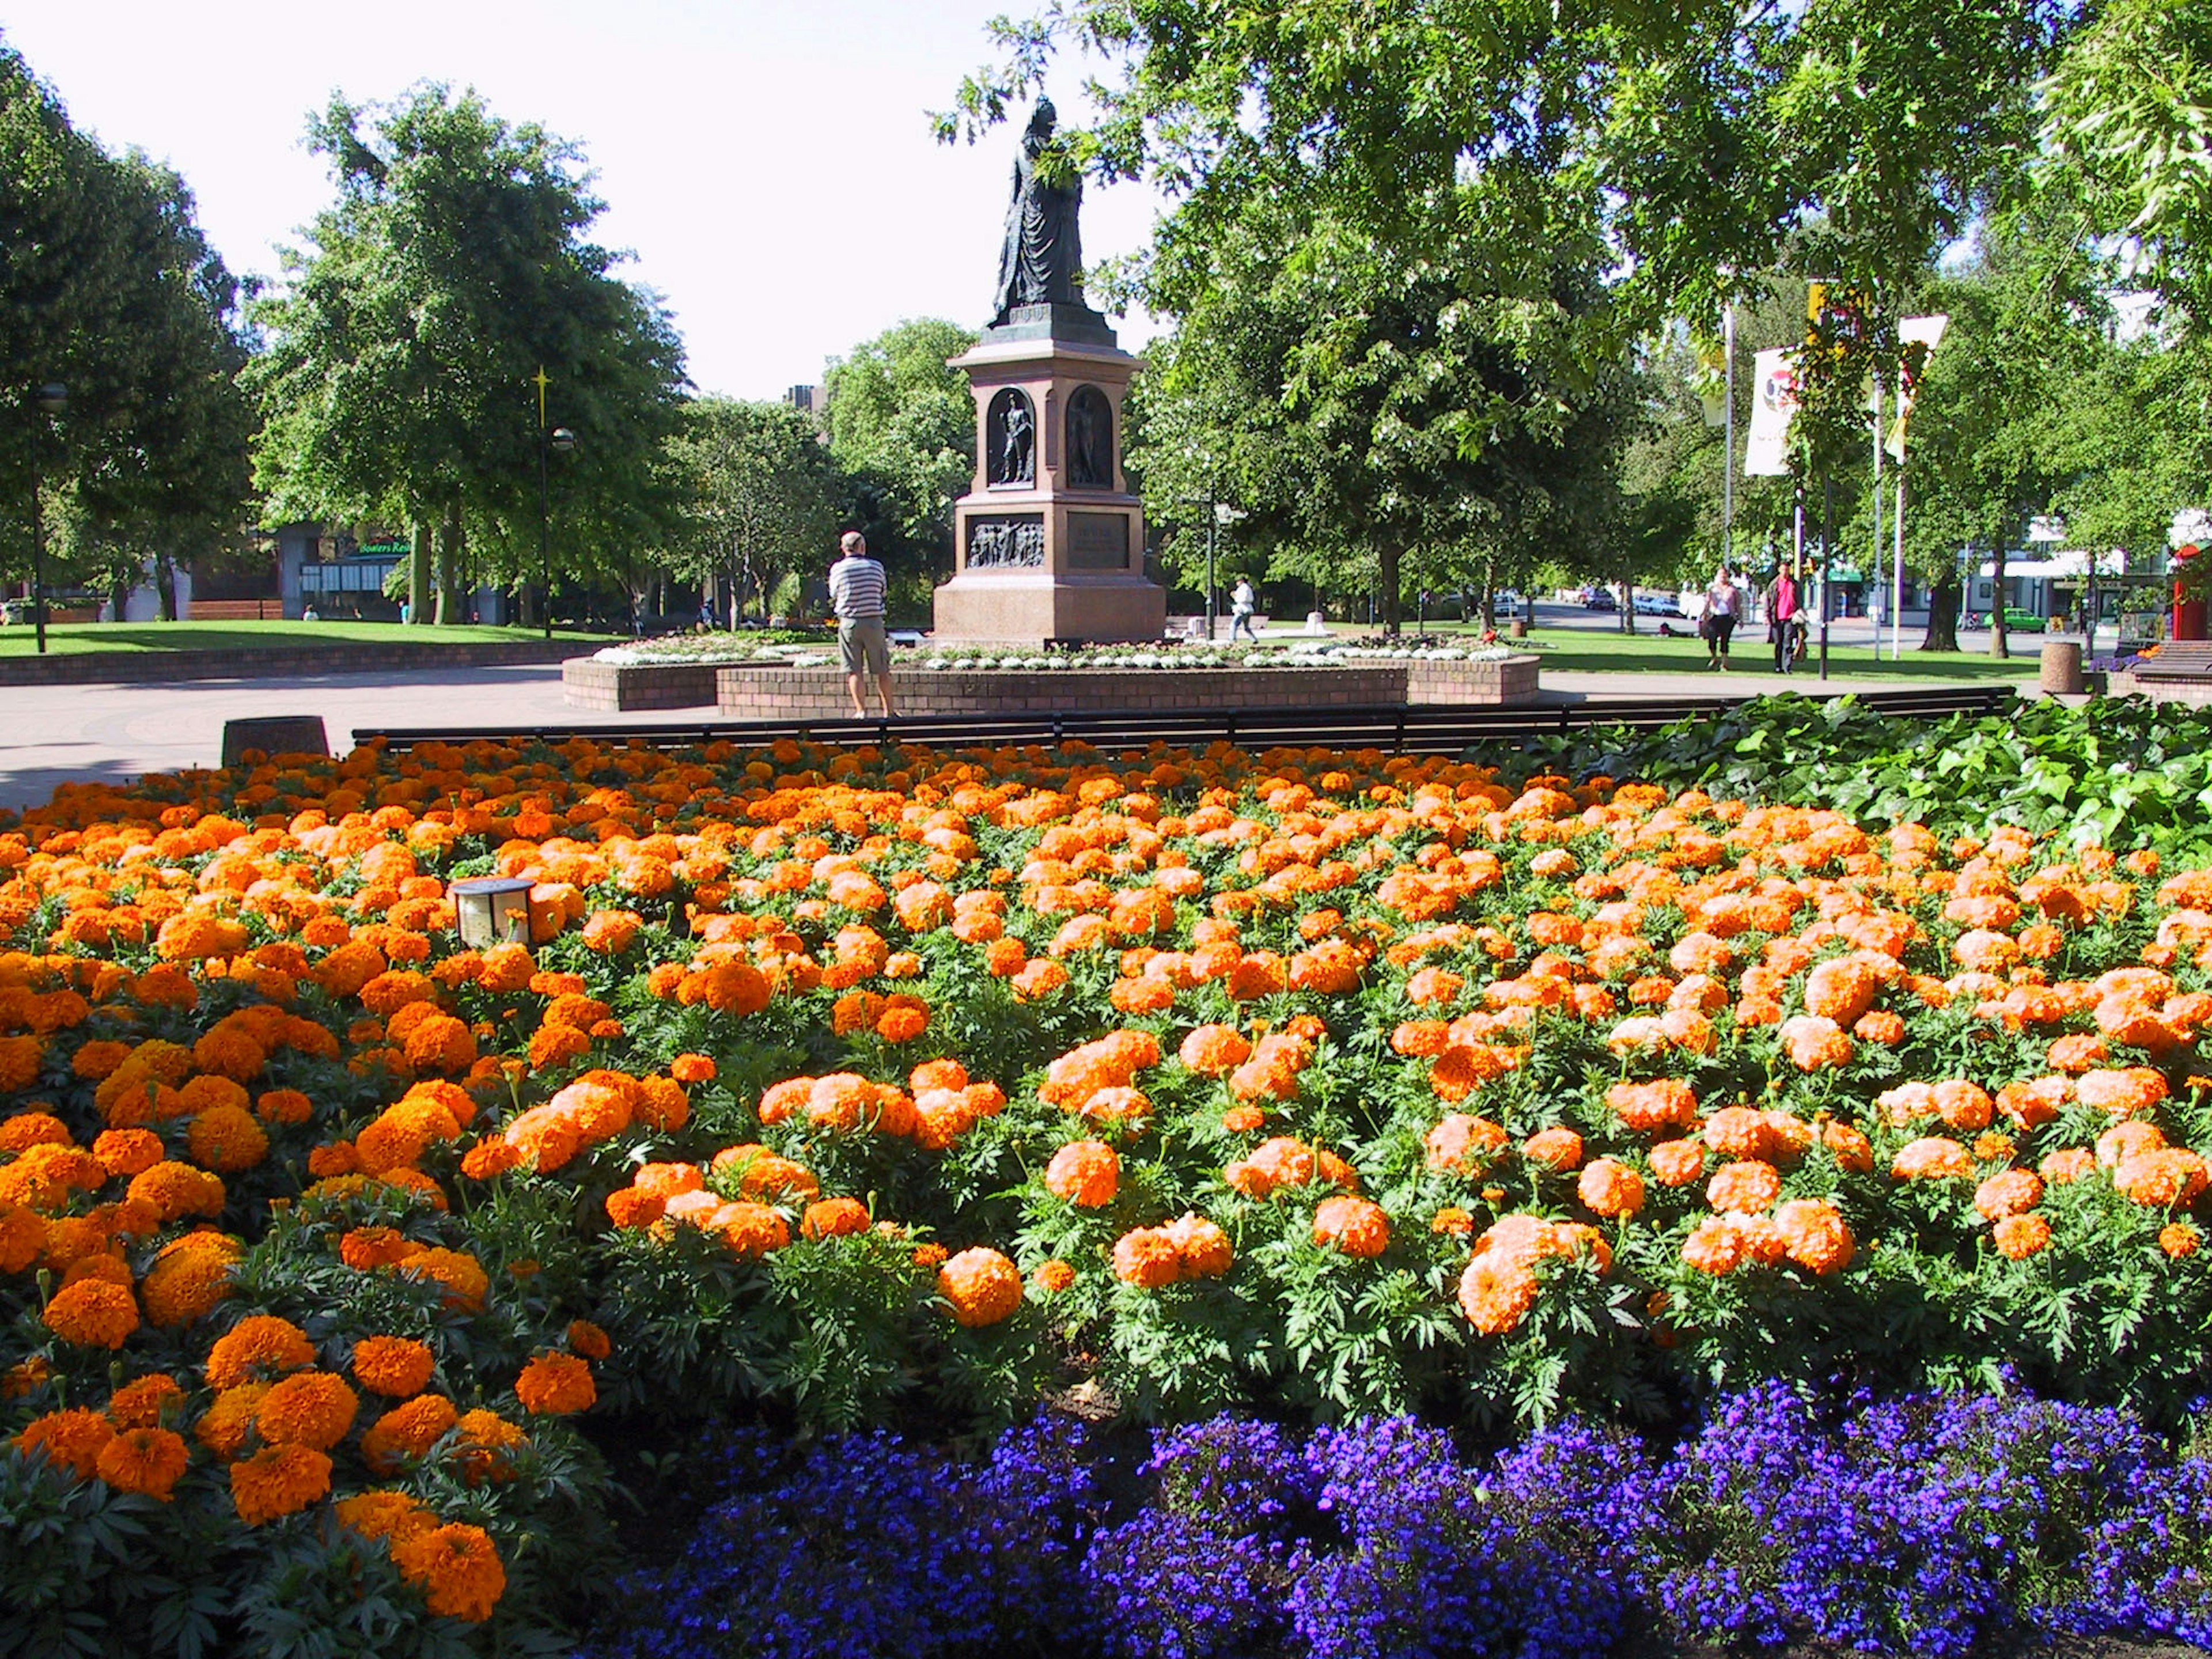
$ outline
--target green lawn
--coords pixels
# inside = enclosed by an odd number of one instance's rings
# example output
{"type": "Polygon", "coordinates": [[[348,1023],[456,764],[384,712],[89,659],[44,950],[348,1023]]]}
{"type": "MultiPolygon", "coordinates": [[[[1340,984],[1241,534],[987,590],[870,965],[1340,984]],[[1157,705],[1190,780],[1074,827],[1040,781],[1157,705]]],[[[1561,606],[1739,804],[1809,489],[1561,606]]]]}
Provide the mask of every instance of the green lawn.
{"type": "MultiPolygon", "coordinates": [[[[1589,629],[1534,628],[1524,641],[1513,641],[1500,629],[1499,643],[1525,646],[1539,653],[1547,670],[1601,672],[1707,672],[1705,647],[1693,636],[1662,639],[1656,632],[1659,618],[1641,617],[1635,635],[1589,629]]],[[[1914,636],[1908,635],[1900,661],[1890,660],[1886,641],[1880,658],[1864,645],[1830,646],[1829,671],[1831,678],[2017,679],[2036,676],[2039,662],[2039,640],[2014,638],[2008,659],[1995,659],[1984,652],[1929,653],[1914,649],[1914,636]]],[[[1739,633],[1730,653],[1731,676],[1753,672],[1771,678],[1772,650],[1759,627],[1747,637],[1739,633]]],[[[1800,678],[1818,678],[1817,638],[1795,673],[1800,678]]],[[[1480,628],[1456,623],[1431,624],[1431,633],[1480,633],[1480,628]]],[[[1677,621],[1671,625],[1682,631],[1692,625],[1677,621]]]]}
{"type": "MultiPolygon", "coordinates": [[[[228,651],[397,643],[430,645],[520,641],[541,637],[540,630],[484,625],[408,627],[395,623],[267,621],[54,624],[47,629],[49,654],[75,655],[107,652],[132,653],[191,650],[228,651]]],[[[36,652],[35,629],[27,624],[0,627],[0,658],[27,656],[36,652]]],[[[559,629],[556,637],[583,644],[601,642],[608,636],[559,629]]]]}

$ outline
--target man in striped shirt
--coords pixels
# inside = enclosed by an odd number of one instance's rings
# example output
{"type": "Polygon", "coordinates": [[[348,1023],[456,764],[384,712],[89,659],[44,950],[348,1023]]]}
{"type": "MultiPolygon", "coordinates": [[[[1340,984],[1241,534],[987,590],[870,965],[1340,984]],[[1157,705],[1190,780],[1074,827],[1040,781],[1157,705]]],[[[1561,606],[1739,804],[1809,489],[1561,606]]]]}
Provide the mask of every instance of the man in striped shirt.
{"type": "Polygon", "coordinates": [[[882,565],[868,556],[864,537],[848,531],[841,539],[842,557],[832,565],[828,577],[831,601],[839,620],[840,651],[857,718],[867,718],[864,672],[875,675],[886,719],[895,714],[884,617],[887,580],[882,565]]]}

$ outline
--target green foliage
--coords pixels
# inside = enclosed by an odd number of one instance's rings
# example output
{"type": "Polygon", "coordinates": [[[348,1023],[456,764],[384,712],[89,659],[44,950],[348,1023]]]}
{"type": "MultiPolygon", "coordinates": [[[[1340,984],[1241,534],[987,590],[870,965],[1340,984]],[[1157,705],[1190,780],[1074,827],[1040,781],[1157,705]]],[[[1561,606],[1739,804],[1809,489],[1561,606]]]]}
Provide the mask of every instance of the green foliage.
{"type": "Polygon", "coordinates": [[[975,474],[977,421],[975,401],[965,377],[948,364],[975,343],[975,334],[953,323],[928,319],[902,322],[831,365],[828,375],[830,453],[849,477],[852,517],[891,573],[949,574],[953,501],[969,485],[975,474]]]}
{"type": "Polygon", "coordinates": [[[307,249],[287,255],[285,283],[253,309],[267,343],[246,375],[262,411],[254,461],[268,523],[303,518],[414,524],[419,555],[431,524],[465,525],[483,576],[520,580],[536,574],[540,425],[572,429],[576,449],[558,461],[559,568],[574,574],[614,569],[657,542],[673,512],[653,461],[675,417],[682,349],[663,307],[612,274],[618,257],[584,239],[604,207],[592,193],[579,150],[533,124],[509,125],[476,97],[430,84],[390,107],[362,109],[338,97],[309,125],[310,147],[330,161],[338,197],[309,227],[307,249]],[[542,421],[535,376],[549,376],[542,421]]]}
{"type": "Polygon", "coordinates": [[[679,426],[665,444],[666,462],[688,504],[684,541],[670,559],[672,568],[696,580],[728,574],[740,596],[767,614],[784,606],[781,585],[791,575],[823,569],[835,556],[842,486],[806,415],[787,404],[701,398],[683,405],[679,426]]]}

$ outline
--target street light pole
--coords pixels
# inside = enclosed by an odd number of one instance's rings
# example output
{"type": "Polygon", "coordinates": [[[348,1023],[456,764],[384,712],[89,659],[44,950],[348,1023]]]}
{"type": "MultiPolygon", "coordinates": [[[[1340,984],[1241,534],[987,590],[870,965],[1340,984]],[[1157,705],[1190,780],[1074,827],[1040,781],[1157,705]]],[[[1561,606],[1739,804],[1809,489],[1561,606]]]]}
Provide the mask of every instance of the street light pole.
{"type": "Polygon", "coordinates": [[[39,434],[46,417],[65,412],[67,403],[66,387],[57,382],[39,386],[33,395],[29,425],[30,499],[33,565],[33,604],[36,631],[36,650],[41,656],[47,651],[46,592],[43,568],[43,518],[41,509],[39,434]]]}
{"type": "Polygon", "coordinates": [[[1210,477],[1207,503],[1206,580],[1206,635],[1209,644],[1215,641],[1218,610],[1218,589],[1216,577],[1217,540],[1219,514],[1216,483],[1210,477]]]}

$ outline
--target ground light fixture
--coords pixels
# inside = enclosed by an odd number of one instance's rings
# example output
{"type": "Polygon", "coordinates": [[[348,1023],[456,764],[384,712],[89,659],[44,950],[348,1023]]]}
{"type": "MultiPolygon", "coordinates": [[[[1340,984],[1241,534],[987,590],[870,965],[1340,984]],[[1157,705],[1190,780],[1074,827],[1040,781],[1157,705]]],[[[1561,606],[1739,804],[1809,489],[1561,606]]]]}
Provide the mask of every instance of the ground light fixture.
{"type": "Polygon", "coordinates": [[[576,434],[567,427],[556,427],[548,431],[541,418],[540,430],[541,574],[544,586],[544,633],[549,641],[552,636],[550,533],[549,452],[567,454],[576,446],[576,434]]]}
{"type": "Polygon", "coordinates": [[[458,933],[465,946],[480,950],[510,942],[528,945],[533,937],[530,893],[534,884],[528,878],[486,877],[465,879],[452,883],[447,893],[455,906],[458,933]]]}

